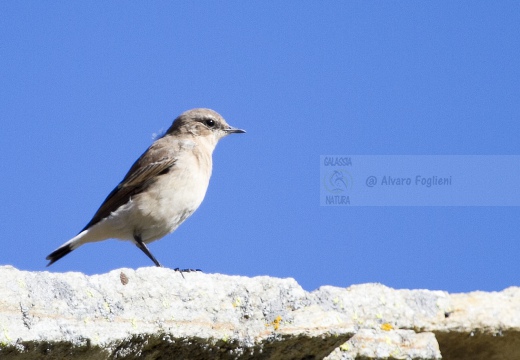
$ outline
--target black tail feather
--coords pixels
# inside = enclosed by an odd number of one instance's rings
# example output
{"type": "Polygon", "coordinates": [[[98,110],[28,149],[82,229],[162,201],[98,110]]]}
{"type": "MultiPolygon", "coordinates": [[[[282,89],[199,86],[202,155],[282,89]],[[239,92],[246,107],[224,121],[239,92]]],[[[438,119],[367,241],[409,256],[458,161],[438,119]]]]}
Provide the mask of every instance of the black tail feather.
{"type": "Polygon", "coordinates": [[[50,260],[50,261],[47,265],[47,267],[51,265],[55,262],[63,257],[73,251],[72,247],[70,245],[66,245],[59,248],[46,257],[46,260],[50,260]]]}

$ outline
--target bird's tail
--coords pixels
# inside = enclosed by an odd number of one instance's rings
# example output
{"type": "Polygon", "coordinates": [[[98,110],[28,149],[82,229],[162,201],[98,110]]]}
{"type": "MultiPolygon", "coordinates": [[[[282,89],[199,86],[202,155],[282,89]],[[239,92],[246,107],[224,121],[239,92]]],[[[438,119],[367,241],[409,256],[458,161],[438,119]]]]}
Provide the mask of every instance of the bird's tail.
{"type": "Polygon", "coordinates": [[[46,257],[46,260],[49,260],[48,266],[52,265],[55,262],[68,254],[86,242],[83,238],[86,234],[88,230],[84,230],[79,234],[62,245],[57,249],[46,257]]]}

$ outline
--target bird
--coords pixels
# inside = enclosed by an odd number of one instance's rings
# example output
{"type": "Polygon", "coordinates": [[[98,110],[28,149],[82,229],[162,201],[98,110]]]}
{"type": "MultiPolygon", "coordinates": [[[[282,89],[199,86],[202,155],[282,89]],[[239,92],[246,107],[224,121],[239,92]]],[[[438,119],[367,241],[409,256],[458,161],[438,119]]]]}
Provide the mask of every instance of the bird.
{"type": "Polygon", "coordinates": [[[184,112],[176,118],[163,136],[154,141],[150,147],[136,160],[120,183],[111,191],[87,225],[74,237],[67,241],[46,257],[50,265],[84,244],[113,238],[132,242],[151,259],[156,266],[162,266],[146,245],[172,232],[196,211],[204,199],[209,183],[212,171],[212,154],[219,140],[232,133],[245,133],[245,131],[228,125],[222,116],[212,109],[198,108],[184,112]]]}

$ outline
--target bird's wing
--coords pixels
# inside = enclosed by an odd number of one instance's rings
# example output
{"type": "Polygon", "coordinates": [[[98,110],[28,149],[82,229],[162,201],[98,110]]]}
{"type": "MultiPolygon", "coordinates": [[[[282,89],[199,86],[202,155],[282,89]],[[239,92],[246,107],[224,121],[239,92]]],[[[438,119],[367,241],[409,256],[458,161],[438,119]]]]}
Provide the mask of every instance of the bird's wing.
{"type": "Polygon", "coordinates": [[[165,157],[154,162],[144,166],[139,167],[133,171],[130,171],[122,182],[117,187],[124,188],[140,186],[154,179],[158,175],[167,172],[176,161],[176,158],[165,157]]]}
{"type": "Polygon", "coordinates": [[[177,161],[177,157],[164,147],[156,147],[154,144],[134,163],[125,177],[112,191],[107,197],[89,223],[84,227],[82,231],[86,230],[100,221],[107,217],[121,206],[127,203],[132,196],[140,193],[156,180],[158,176],[167,173],[177,161]]]}

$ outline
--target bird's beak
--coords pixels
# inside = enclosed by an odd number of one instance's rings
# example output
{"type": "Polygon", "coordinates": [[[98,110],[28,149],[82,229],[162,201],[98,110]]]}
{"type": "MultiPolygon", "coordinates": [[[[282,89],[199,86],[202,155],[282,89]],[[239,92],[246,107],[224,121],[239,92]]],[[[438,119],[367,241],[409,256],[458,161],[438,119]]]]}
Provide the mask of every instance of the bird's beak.
{"type": "Polygon", "coordinates": [[[235,128],[230,126],[230,127],[224,130],[225,132],[229,134],[234,133],[246,133],[246,131],[241,129],[235,128]]]}

